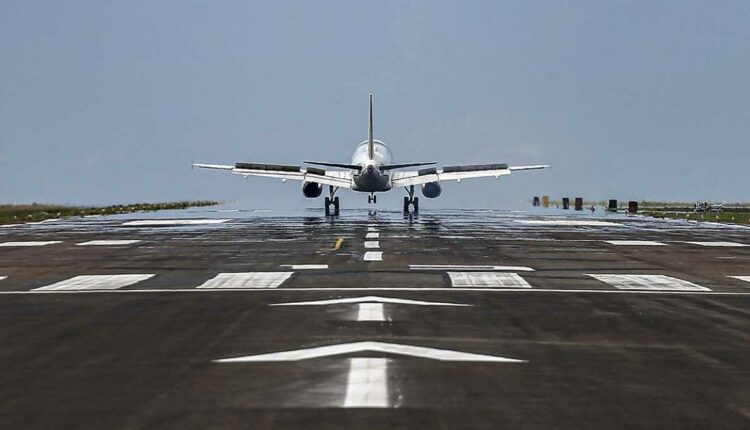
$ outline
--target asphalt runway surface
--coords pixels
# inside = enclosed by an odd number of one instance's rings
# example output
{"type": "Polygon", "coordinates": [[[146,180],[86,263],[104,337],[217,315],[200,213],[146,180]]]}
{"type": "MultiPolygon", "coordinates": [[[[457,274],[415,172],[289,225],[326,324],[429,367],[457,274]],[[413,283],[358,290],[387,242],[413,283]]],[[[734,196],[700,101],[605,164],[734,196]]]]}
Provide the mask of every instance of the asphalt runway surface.
{"type": "Polygon", "coordinates": [[[750,428],[750,228],[572,212],[434,211],[407,218],[397,212],[344,211],[340,217],[326,219],[319,210],[287,215],[249,211],[227,212],[206,209],[126,216],[72,219],[0,229],[0,428],[179,429],[242,428],[371,429],[375,428],[482,429],[511,428],[750,428]]]}

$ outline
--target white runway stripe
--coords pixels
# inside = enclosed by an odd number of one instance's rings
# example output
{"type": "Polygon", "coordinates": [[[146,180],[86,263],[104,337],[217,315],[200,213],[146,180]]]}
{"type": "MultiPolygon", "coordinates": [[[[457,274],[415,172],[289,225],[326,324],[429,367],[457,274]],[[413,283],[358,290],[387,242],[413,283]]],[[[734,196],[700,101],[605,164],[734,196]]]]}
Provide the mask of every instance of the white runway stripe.
{"type": "Polygon", "coordinates": [[[8,279],[7,278],[7,276],[0,276],[0,280],[8,279]]]}
{"type": "Polygon", "coordinates": [[[386,297],[372,296],[365,296],[363,297],[346,298],[314,301],[295,302],[277,303],[269,305],[271,306],[297,306],[320,305],[344,304],[361,303],[384,303],[410,305],[433,306],[473,306],[473,305],[466,304],[438,302],[420,301],[415,300],[386,297]]]}
{"type": "Polygon", "coordinates": [[[383,252],[379,251],[369,251],[364,253],[364,261],[382,261],[382,256],[383,252]]]}
{"type": "Polygon", "coordinates": [[[641,240],[607,240],[603,242],[605,242],[613,245],[630,246],[667,246],[664,243],[655,241],[641,240]]]}
{"type": "Polygon", "coordinates": [[[728,276],[728,277],[740,280],[747,282],[750,282],[750,276],[728,276]]]}
{"type": "Polygon", "coordinates": [[[141,220],[129,221],[122,224],[124,226],[174,226],[191,225],[214,224],[226,223],[230,219],[161,219],[159,220],[141,220]]]}
{"type": "Polygon", "coordinates": [[[364,243],[364,247],[367,249],[376,249],[380,248],[379,241],[365,241],[364,243]]]}
{"type": "Polygon", "coordinates": [[[141,242],[141,240],[94,240],[75,244],[78,246],[117,246],[128,245],[136,243],[141,242]]]}
{"type": "Polygon", "coordinates": [[[221,273],[196,288],[205,289],[235,289],[258,288],[276,288],[292,276],[293,272],[245,272],[243,273],[221,273]]]}
{"type": "Polygon", "coordinates": [[[684,243],[708,247],[746,247],[750,245],[742,243],[729,242],[723,241],[708,242],[698,241],[689,241],[684,243]]]}
{"type": "Polygon", "coordinates": [[[371,226],[369,226],[367,230],[370,232],[378,232],[378,231],[377,227],[371,226]]]}
{"type": "Polygon", "coordinates": [[[376,232],[366,233],[366,239],[378,239],[379,237],[379,233],[376,232]]]}
{"type": "Polygon", "coordinates": [[[71,278],[43,287],[35,289],[35,291],[81,290],[109,290],[122,288],[137,283],[155,276],[154,274],[122,274],[118,275],[82,275],[71,278]]]}
{"type": "Polygon", "coordinates": [[[299,264],[295,265],[282,265],[279,267],[295,270],[318,270],[327,269],[330,267],[326,264],[299,264]]]}
{"type": "Polygon", "coordinates": [[[387,378],[387,367],[388,359],[382,358],[351,358],[345,398],[343,407],[348,408],[386,408],[390,406],[388,397],[387,378]]]}
{"type": "Polygon", "coordinates": [[[524,220],[518,219],[514,222],[531,225],[554,226],[614,226],[621,227],[625,225],[613,222],[590,220],[524,220]]]}
{"type": "Polygon", "coordinates": [[[43,246],[53,244],[61,243],[61,241],[16,241],[14,242],[6,242],[0,243],[0,247],[26,247],[43,246]]]}
{"type": "Polygon", "coordinates": [[[675,291],[711,291],[710,289],[678,278],[662,275],[599,274],[587,274],[589,276],[613,286],[618,289],[629,290],[675,291]]]}
{"type": "Polygon", "coordinates": [[[385,321],[384,308],[382,303],[362,303],[358,305],[358,312],[356,320],[359,321],[385,321]]]}
{"type": "Polygon", "coordinates": [[[532,288],[522,277],[515,273],[487,272],[447,272],[451,280],[452,287],[489,287],[512,288],[532,288]]]}
{"type": "Polygon", "coordinates": [[[520,272],[518,271],[531,272],[535,270],[533,268],[524,266],[505,266],[483,265],[425,265],[413,264],[408,267],[413,270],[429,270],[452,271],[507,271],[520,272]]]}

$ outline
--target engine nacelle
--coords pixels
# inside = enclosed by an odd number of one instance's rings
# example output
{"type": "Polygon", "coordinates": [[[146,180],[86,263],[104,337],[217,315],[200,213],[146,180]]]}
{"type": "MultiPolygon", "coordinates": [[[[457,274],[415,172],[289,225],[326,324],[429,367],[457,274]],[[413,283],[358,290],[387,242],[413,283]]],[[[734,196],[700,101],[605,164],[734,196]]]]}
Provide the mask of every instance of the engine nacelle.
{"type": "Polygon", "coordinates": [[[314,182],[306,182],[308,181],[302,183],[302,191],[304,196],[308,198],[317,198],[322,194],[323,188],[322,184],[314,182]]]}
{"type": "Polygon", "coordinates": [[[429,198],[436,198],[440,196],[442,191],[441,185],[437,182],[430,182],[422,185],[421,191],[424,197],[429,198]]]}

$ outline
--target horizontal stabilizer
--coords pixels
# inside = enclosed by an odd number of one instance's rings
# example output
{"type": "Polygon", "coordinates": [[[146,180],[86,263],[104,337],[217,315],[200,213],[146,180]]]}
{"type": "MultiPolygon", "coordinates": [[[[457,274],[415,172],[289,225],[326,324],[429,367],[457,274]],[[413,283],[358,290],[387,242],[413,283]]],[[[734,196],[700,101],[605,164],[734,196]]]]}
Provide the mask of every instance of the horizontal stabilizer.
{"type": "Polygon", "coordinates": [[[313,161],[304,161],[304,163],[312,165],[315,165],[348,169],[362,170],[360,165],[337,163],[323,162],[313,161]]]}
{"type": "Polygon", "coordinates": [[[404,168],[411,167],[425,166],[437,164],[436,162],[419,162],[415,163],[408,163],[396,164],[384,165],[380,166],[381,171],[382,170],[391,170],[404,168]]]}

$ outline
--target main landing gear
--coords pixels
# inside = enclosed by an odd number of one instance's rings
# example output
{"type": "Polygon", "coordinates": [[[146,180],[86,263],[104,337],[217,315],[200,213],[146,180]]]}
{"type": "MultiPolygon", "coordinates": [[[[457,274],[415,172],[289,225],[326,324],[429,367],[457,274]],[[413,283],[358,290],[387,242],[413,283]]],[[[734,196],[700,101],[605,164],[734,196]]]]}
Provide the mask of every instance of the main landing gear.
{"type": "Polygon", "coordinates": [[[411,205],[413,209],[411,212],[415,214],[419,212],[419,201],[418,197],[414,197],[414,186],[412,185],[405,189],[409,192],[409,197],[404,197],[404,201],[403,212],[406,214],[410,213],[410,205],[411,205]]]}
{"type": "Polygon", "coordinates": [[[339,189],[337,188],[339,187],[329,186],[329,197],[325,197],[325,215],[329,216],[333,215],[338,217],[340,208],[339,201],[339,197],[335,196],[335,192],[339,189]]]}
{"type": "Polygon", "coordinates": [[[369,195],[368,198],[368,204],[375,204],[377,203],[377,199],[375,193],[371,193],[370,197],[369,195]]]}

